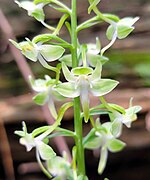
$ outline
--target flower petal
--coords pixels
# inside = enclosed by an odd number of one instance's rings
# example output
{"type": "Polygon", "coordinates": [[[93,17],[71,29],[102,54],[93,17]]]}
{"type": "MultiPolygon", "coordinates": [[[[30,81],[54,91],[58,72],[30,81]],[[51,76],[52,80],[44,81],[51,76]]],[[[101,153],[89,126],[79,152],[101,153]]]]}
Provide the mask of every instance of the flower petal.
{"type": "Polygon", "coordinates": [[[62,67],[63,73],[65,77],[66,80],[70,82],[75,82],[76,78],[74,76],[69,70],[67,66],[66,67],[65,63],[62,63],[62,67]]]}
{"type": "Polygon", "coordinates": [[[95,69],[92,74],[92,75],[89,76],[89,81],[91,82],[95,81],[100,80],[101,76],[102,66],[103,65],[99,62],[98,61],[95,69]]]}

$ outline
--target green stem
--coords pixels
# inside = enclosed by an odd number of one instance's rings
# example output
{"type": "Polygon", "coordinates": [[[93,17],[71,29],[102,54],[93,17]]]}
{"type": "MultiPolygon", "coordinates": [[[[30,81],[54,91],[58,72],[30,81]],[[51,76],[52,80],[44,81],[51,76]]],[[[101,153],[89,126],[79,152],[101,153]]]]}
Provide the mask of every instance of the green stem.
{"type": "MultiPolygon", "coordinates": [[[[84,154],[84,150],[82,142],[82,121],[80,109],[80,97],[78,97],[74,99],[74,123],[75,133],[77,138],[76,138],[75,142],[77,149],[77,165],[79,174],[85,175],[85,165],[84,154]]],[[[72,0],[72,6],[71,23],[71,37],[72,45],[73,47],[71,52],[72,56],[72,67],[74,68],[78,66],[77,53],[77,22],[76,5],[76,0],[72,0]]]]}

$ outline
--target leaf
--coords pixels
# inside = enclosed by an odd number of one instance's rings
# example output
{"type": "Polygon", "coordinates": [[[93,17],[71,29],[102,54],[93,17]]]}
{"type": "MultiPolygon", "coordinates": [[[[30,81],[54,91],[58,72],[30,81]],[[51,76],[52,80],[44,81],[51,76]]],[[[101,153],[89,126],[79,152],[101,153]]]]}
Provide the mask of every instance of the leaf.
{"type": "Polygon", "coordinates": [[[62,95],[62,96],[70,98],[74,98],[79,96],[80,95],[80,91],[77,87],[77,90],[75,87],[75,83],[65,82],[67,83],[62,83],[57,85],[55,89],[56,89],[56,91],[62,95]]]}
{"type": "Polygon", "coordinates": [[[100,79],[99,81],[93,82],[92,81],[92,85],[93,85],[91,89],[90,89],[92,94],[95,96],[102,96],[109,93],[110,92],[117,86],[119,82],[114,80],[106,79],[100,79]]]}
{"type": "Polygon", "coordinates": [[[33,97],[33,101],[37,104],[40,105],[44,105],[46,103],[47,97],[47,93],[43,92],[41,93],[40,93],[33,97]]]}
{"type": "Polygon", "coordinates": [[[105,168],[107,162],[108,152],[106,147],[105,146],[101,148],[100,161],[99,162],[98,169],[98,173],[101,174],[102,174],[105,168]]]}
{"type": "Polygon", "coordinates": [[[60,58],[63,54],[65,50],[63,47],[54,45],[41,45],[40,50],[40,52],[42,55],[46,60],[46,61],[51,62],[60,58]]]}
{"type": "Polygon", "coordinates": [[[56,154],[50,146],[46,144],[41,141],[40,141],[38,142],[37,143],[37,147],[40,155],[43,160],[48,160],[56,156],[56,154]]]}
{"type": "Polygon", "coordinates": [[[109,140],[108,144],[107,142],[107,146],[109,150],[109,151],[114,152],[118,152],[122,150],[125,146],[126,144],[120,140],[116,139],[112,138],[114,139],[109,140]]]}

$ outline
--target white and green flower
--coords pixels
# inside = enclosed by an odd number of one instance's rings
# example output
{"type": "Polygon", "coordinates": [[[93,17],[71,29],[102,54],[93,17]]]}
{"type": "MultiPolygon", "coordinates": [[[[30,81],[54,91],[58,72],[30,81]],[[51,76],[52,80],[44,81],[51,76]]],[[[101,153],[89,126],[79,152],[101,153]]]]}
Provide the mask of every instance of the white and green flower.
{"type": "Polygon", "coordinates": [[[96,67],[94,71],[92,68],[86,67],[81,67],[73,68],[71,71],[71,73],[65,64],[66,63],[62,63],[62,67],[63,73],[65,77],[68,82],[58,84],[56,87],[56,89],[61,95],[65,97],[74,98],[80,96],[82,106],[84,114],[85,121],[87,122],[89,117],[89,93],[90,93],[94,96],[102,96],[108,93],[114,89],[117,86],[118,82],[114,80],[108,79],[101,79],[101,72],[102,66],[100,62],[98,62],[96,67]]]}
{"type": "Polygon", "coordinates": [[[9,41],[14,45],[20,50],[21,50],[22,54],[29,59],[34,62],[39,61],[44,67],[49,68],[49,64],[48,66],[47,62],[52,62],[60,58],[63,54],[65,50],[63,47],[56,45],[42,44],[38,43],[36,44],[31,41],[27,38],[26,37],[26,41],[25,41],[18,43],[12,40],[9,41]]]}
{"type": "Polygon", "coordinates": [[[97,123],[96,128],[97,129],[92,129],[88,136],[89,137],[84,140],[83,139],[84,145],[84,147],[91,150],[100,148],[100,159],[98,169],[99,174],[102,174],[106,165],[108,156],[108,151],[115,153],[116,152],[120,151],[124,148],[125,144],[125,143],[117,139],[113,135],[111,132],[112,124],[112,122],[107,122],[103,124],[97,123]]]}
{"type": "MultiPolygon", "coordinates": [[[[29,79],[32,87],[34,91],[38,92],[38,94],[37,95],[33,97],[34,102],[39,105],[43,105],[47,103],[48,103],[48,106],[52,115],[56,120],[57,116],[57,112],[56,110],[54,101],[57,100],[62,100],[64,97],[59,94],[56,90],[55,88],[56,86],[56,81],[55,79],[51,79],[47,74],[45,77],[45,79],[40,79],[34,80],[30,75],[29,79]]],[[[59,81],[58,83],[60,83],[59,81]]]]}
{"type": "Polygon", "coordinates": [[[127,126],[126,127],[130,128],[131,127],[131,123],[135,121],[137,118],[137,113],[141,110],[141,106],[132,106],[127,109],[125,109],[125,113],[123,114],[117,111],[114,111],[113,114],[115,118],[113,122],[112,123],[112,128],[111,130],[113,134],[115,137],[119,137],[121,134],[122,130],[122,126],[123,124],[127,126]]]}
{"type": "MultiPolygon", "coordinates": [[[[20,144],[24,145],[25,146],[27,151],[29,151],[33,148],[35,147],[38,153],[43,160],[48,160],[56,156],[56,154],[50,146],[44,143],[44,140],[50,132],[49,130],[44,132],[44,133],[39,135],[35,137],[34,138],[33,133],[30,133],[27,132],[27,128],[25,122],[23,122],[23,130],[21,131],[15,131],[15,134],[19,135],[21,137],[20,140],[20,144]]],[[[32,131],[34,132],[36,130],[32,131]]],[[[51,128],[50,130],[52,131],[51,128]]]]}
{"type": "Polygon", "coordinates": [[[106,34],[108,39],[111,40],[114,38],[123,39],[127,37],[134,29],[134,26],[133,26],[135,23],[136,22],[139,20],[139,17],[131,18],[133,17],[126,17],[122,19],[121,19],[117,22],[115,22],[108,27],[106,34]]]}

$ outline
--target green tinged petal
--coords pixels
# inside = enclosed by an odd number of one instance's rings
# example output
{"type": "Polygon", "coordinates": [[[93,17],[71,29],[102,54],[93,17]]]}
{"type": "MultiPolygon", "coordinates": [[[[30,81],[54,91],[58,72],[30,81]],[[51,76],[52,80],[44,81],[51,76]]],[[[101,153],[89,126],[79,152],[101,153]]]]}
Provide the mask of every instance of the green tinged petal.
{"type": "Polygon", "coordinates": [[[94,96],[102,96],[110,92],[118,85],[118,81],[107,79],[100,79],[99,81],[93,82],[92,83],[92,88],[90,90],[94,96]]]}
{"type": "Polygon", "coordinates": [[[75,87],[75,83],[65,82],[67,83],[62,83],[57,85],[55,89],[56,89],[56,91],[62,95],[62,96],[70,98],[74,98],[79,96],[80,95],[80,91],[77,87],[77,90],[75,87]]]}
{"type": "Polygon", "coordinates": [[[92,74],[92,75],[89,76],[89,78],[90,82],[91,82],[95,81],[100,80],[101,76],[102,66],[103,65],[99,62],[98,61],[95,69],[92,74]]]}
{"type": "Polygon", "coordinates": [[[60,58],[63,54],[65,50],[63,47],[54,45],[42,45],[39,47],[39,51],[43,57],[44,57],[46,61],[51,62],[60,58]]]}
{"type": "Polygon", "coordinates": [[[66,80],[71,82],[75,82],[75,78],[73,74],[70,72],[68,68],[65,64],[66,63],[62,63],[62,67],[63,73],[64,75],[66,80]]]}

